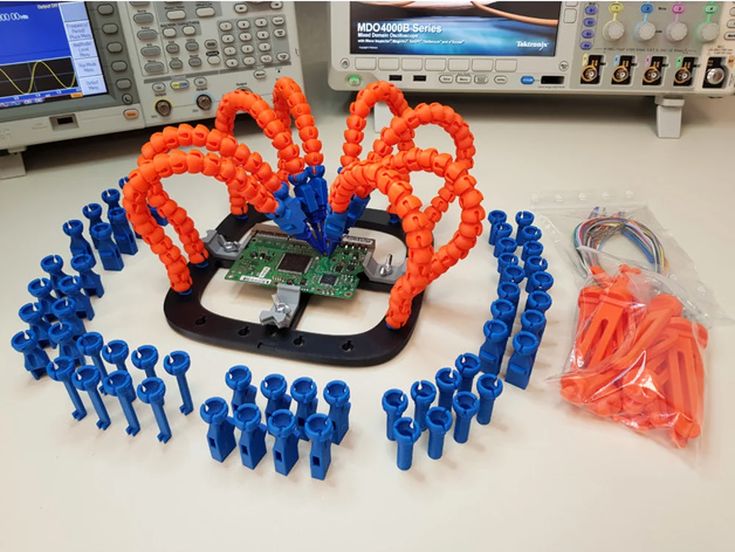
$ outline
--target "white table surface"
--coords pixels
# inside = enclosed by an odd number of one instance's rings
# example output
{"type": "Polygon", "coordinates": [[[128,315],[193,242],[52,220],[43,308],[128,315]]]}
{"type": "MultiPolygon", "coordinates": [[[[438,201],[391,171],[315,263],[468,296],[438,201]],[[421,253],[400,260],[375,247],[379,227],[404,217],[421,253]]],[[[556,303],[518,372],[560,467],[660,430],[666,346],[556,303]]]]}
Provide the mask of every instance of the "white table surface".
{"type": "MultiPolygon", "coordinates": [[[[61,224],[128,172],[147,133],[142,132],[34,147],[26,154],[28,176],[0,182],[0,238],[6,261],[1,275],[0,370],[2,461],[0,472],[0,550],[114,551],[121,550],[399,550],[734,550],[735,442],[730,424],[735,418],[735,331],[731,325],[713,328],[707,360],[708,396],[704,434],[697,460],[563,404],[554,385],[546,381],[563,367],[575,313],[576,288],[571,269],[549,243],[546,248],[556,282],[549,325],[528,390],[505,387],[489,427],[474,426],[469,443],[460,446],[448,439],[442,461],[427,459],[425,438],[417,445],[413,469],[405,474],[395,468],[395,445],[385,440],[380,395],[389,387],[408,389],[413,380],[428,378],[462,352],[477,350],[496,284],[495,263],[483,238],[471,255],[429,288],[413,339],[401,355],[381,366],[355,369],[327,367],[228,350],[187,340],[168,327],[161,308],[168,284],[162,265],[147,249],[129,259],[122,273],[103,272],[106,297],[93,303],[98,314],[88,328],[136,345],[153,342],[163,355],[176,348],[190,351],[194,363],[188,377],[196,405],[211,395],[230,396],[223,380],[226,369],[237,362],[251,366],[256,382],[270,372],[312,376],[321,386],[332,378],[344,378],[352,388],[351,430],[343,444],[333,449],[333,463],[325,483],[310,479],[306,444],[289,478],[275,473],[269,453],[254,472],[242,467],[236,451],[221,465],[211,459],[204,439],[207,428],[196,412],[185,418],[176,410],[179,399],[174,380],[168,376],[167,410],[174,435],[167,445],[159,444],[150,408],[136,404],[143,431],[129,439],[117,400],[106,399],[113,423],[104,433],[96,428],[94,410],[78,424],[63,386],[46,378],[36,383],[22,368],[22,358],[9,347],[9,337],[23,327],[15,312],[27,300],[26,283],[41,274],[38,262],[47,253],[69,254],[61,224]]],[[[531,194],[559,190],[637,190],[692,258],[726,310],[734,314],[732,212],[735,201],[735,99],[687,101],[682,139],[661,141],[654,136],[652,101],[637,99],[530,97],[442,98],[468,119],[479,144],[474,174],[490,208],[514,211],[528,206],[531,194]]],[[[304,41],[324,18],[323,6],[300,10],[307,90],[316,114],[331,175],[337,166],[349,96],[327,90],[325,78],[326,43],[304,41]]],[[[216,225],[228,212],[223,185],[200,177],[182,176],[164,184],[189,211],[201,232],[216,225]]],[[[388,298],[370,293],[346,309],[322,301],[304,322],[317,331],[360,331],[381,318],[388,298]]],[[[269,292],[216,281],[205,304],[246,319],[268,304],[269,292]]],[[[273,153],[251,123],[238,126],[238,138],[273,161],[273,153]]],[[[423,129],[417,143],[451,151],[440,131],[423,129]]],[[[456,205],[436,232],[439,242],[450,236],[458,220],[456,205]]],[[[438,180],[417,177],[415,187],[425,201],[434,194],[438,180]]]]}

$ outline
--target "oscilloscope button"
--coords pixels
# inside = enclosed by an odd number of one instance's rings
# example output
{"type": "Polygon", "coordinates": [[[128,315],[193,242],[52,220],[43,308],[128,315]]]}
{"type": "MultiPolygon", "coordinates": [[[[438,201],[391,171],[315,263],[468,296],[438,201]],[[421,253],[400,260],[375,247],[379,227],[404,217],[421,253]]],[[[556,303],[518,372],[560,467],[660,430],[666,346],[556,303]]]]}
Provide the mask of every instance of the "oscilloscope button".
{"type": "Polygon", "coordinates": [[[189,66],[195,68],[195,67],[199,67],[202,65],[202,61],[200,57],[196,56],[195,56],[188,58],[188,62],[189,66]]]}
{"type": "Polygon", "coordinates": [[[141,29],[137,34],[138,39],[142,41],[150,41],[155,40],[158,34],[156,30],[152,29],[141,29]]]}
{"type": "Polygon", "coordinates": [[[164,72],[165,68],[164,63],[156,61],[147,62],[144,66],[144,70],[148,73],[152,74],[156,74],[164,72]]]}
{"type": "Polygon", "coordinates": [[[448,67],[450,71],[468,71],[470,66],[469,60],[463,59],[450,59],[448,62],[448,67]]]}
{"type": "Polygon", "coordinates": [[[126,62],[121,60],[116,61],[112,62],[111,67],[113,71],[118,72],[123,72],[127,70],[128,66],[126,62]]]}
{"type": "Polygon", "coordinates": [[[166,87],[164,83],[162,82],[157,82],[152,84],[152,89],[155,95],[164,95],[166,91],[166,87]]]}
{"type": "Polygon", "coordinates": [[[446,66],[446,60],[442,58],[437,59],[435,58],[427,58],[425,61],[425,66],[426,70],[431,71],[441,71],[445,70],[446,66]]]}
{"type": "Polygon", "coordinates": [[[225,63],[226,67],[232,69],[238,67],[239,64],[237,59],[235,58],[229,58],[225,60],[225,63]]]}
{"type": "Polygon", "coordinates": [[[136,24],[142,25],[151,24],[154,20],[153,14],[149,12],[138,13],[133,15],[133,19],[136,24]]]}
{"type": "Polygon", "coordinates": [[[261,80],[265,79],[267,75],[265,70],[260,69],[253,72],[254,77],[259,80],[261,80]]]}
{"type": "Polygon", "coordinates": [[[256,27],[263,28],[261,27],[266,27],[268,23],[266,18],[259,18],[254,21],[256,27]]]}
{"type": "Polygon", "coordinates": [[[213,50],[217,49],[218,45],[217,41],[212,39],[207,39],[209,40],[205,40],[204,45],[207,50],[213,50]]]}
{"type": "Polygon", "coordinates": [[[229,21],[220,21],[218,25],[219,29],[224,32],[228,32],[232,30],[233,26],[231,22],[229,21]]]}
{"type": "Polygon", "coordinates": [[[201,7],[197,8],[195,12],[197,16],[202,17],[210,17],[214,16],[216,12],[214,8],[210,6],[206,7],[201,7]]]}
{"type": "Polygon", "coordinates": [[[131,88],[132,87],[132,83],[130,79],[118,79],[115,83],[117,88],[121,90],[127,90],[131,88]]]}
{"type": "Polygon", "coordinates": [[[241,48],[242,53],[246,54],[250,54],[254,52],[254,47],[251,45],[249,45],[245,44],[247,45],[242,45],[241,48]]]}
{"type": "Polygon", "coordinates": [[[281,62],[285,62],[289,60],[290,56],[289,54],[285,52],[281,52],[276,55],[277,60],[281,62]]]}
{"type": "Polygon", "coordinates": [[[247,4],[243,3],[239,3],[234,5],[234,9],[236,13],[241,14],[245,14],[248,10],[248,8],[247,4]]]}
{"type": "Polygon", "coordinates": [[[178,58],[172,58],[169,63],[169,67],[173,70],[179,70],[183,68],[183,62],[178,58]]]}
{"type": "Polygon", "coordinates": [[[162,33],[166,38],[172,38],[176,37],[177,33],[176,28],[174,27],[167,27],[163,28],[162,33]]]}
{"type": "Polygon", "coordinates": [[[216,56],[207,56],[207,60],[208,64],[212,65],[216,65],[220,64],[221,60],[221,58],[220,57],[215,55],[216,56]]]}
{"type": "Polygon", "coordinates": [[[141,54],[146,57],[155,57],[160,56],[161,52],[160,47],[156,46],[147,46],[140,49],[141,54]]]}
{"type": "Polygon", "coordinates": [[[271,55],[267,54],[260,57],[260,60],[262,64],[269,64],[273,62],[273,58],[271,55]]]}
{"type": "Polygon", "coordinates": [[[282,16],[275,16],[271,18],[271,23],[272,21],[273,25],[280,26],[284,24],[286,19],[282,16]]]}
{"type": "Polygon", "coordinates": [[[132,120],[137,119],[139,115],[139,111],[136,109],[127,109],[123,111],[123,114],[124,118],[128,120],[132,120]]]}
{"type": "Polygon", "coordinates": [[[231,46],[228,46],[223,48],[223,53],[227,56],[234,56],[237,52],[236,48],[231,46]]]}
{"type": "Polygon", "coordinates": [[[192,36],[196,34],[196,28],[193,26],[189,25],[182,27],[182,31],[184,35],[188,36],[192,36]]]}
{"type": "Polygon", "coordinates": [[[108,44],[106,48],[107,48],[108,52],[113,53],[119,53],[123,51],[123,47],[121,43],[119,42],[112,42],[108,44]]]}
{"type": "Polygon", "coordinates": [[[97,8],[98,13],[105,16],[108,15],[112,15],[114,12],[114,6],[108,3],[103,3],[105,4],[100,4],[97,8]]]}
{"type": "Polygon", "coordinates": [[[177,21],[182,20],[186,18],[186,12],[183,10],[169,10],[166,14],[167,18],[172,21],[177,21]]]}
{"type": "Polygon", "coordinates": [[[250,56],[246,56],[248,57],[244,57],[243,60],[244,65],[249,66],[251,66],[255,64],[256,62],[255,58],[250,56]]]}
{"type": "Polygon", "coordinates": [[[270,8],[274,10],[278,10],[282,8],[283,4],[283,2],[279,1],[272,1],[274,2],[270,2],[270,8]]]}
{"type": "Polygon", "coordinates": [[[512,59],[509,60],[505,59],[496,60],[495,66],[497,72],[515,72],[517,69],[517,61],[512,59]]]}
{"type": "Polygon", "coordinates": [[[493,67],[493,59],[476,59],[472,61],[472,71],[492,71],[493,67]]]}
{"type": "Polygon", "coordinates": [[[195,52],[199,50],[199,46],[198,42],[192,40],[185,42],[185,49],[189,52],[195,52]]]}
{"type": "Polygon", "coordinates": [[[278,38],[282,38],[286,36],[286,30],[282,28],[278,29],[276,29],[273,31],[274,37],[278,38]]]}
{"type": "Polygon", "coordinates": [[[167,53],[171,54],[175,54],[179,53],[180,49],[179,45],[177,43],[174,42],[166,44],[165,49],[167,53]]]}
{"type": "Polygon", "coordinates": [[[124,104],[129,104],[133,103],[133,98],[131,94],[130,94],[127,93],[122,95],[122,100],[124,104]]]}
{"type": "Polygon", "coordinates": [[[115,34],[117,33],[119,29],[118,25],[117,25],[113,23],[103,24],[102,29],[103,33],[108,35],[115,34]]]}

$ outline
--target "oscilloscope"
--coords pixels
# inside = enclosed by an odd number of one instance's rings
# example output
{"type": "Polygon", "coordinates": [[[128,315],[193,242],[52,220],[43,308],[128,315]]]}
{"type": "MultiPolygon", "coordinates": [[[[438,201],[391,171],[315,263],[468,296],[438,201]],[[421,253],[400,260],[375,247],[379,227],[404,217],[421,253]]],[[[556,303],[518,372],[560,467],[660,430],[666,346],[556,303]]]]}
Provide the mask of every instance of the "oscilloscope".
{"type": "Polygon", "coordinates": [[[372,80],[388,80],[405,90],[440,92],[618,94],[656,96],[658,130],[659,137],[679,137],[684,97],[696,94],[714,97],[735,93],[735,2],[498,2],[462,1],[456,2],[366,1],[330,4],[331,41],[330,86],[337,90],[359,89],[372,80]]]}
{"type": "Polygon", "coordinates": [[[213,117],[221,94],[240,87],[268,97],[276,78],[285,74],[301,82],[302,76],[293,3],[275,2],[0,2],[0,177],[24,173],[20,153],[29,145],[171,123],[213,117]]]}

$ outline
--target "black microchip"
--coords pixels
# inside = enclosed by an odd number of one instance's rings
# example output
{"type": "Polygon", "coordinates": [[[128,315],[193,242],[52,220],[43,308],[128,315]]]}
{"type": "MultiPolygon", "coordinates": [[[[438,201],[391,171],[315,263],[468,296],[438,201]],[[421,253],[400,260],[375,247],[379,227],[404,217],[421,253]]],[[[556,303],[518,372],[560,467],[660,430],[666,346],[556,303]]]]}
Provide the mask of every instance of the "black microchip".
{"type": "Polygon", "coordinates": [[[278,266],[278,270],[288,272],[301,274],[305,272],[311,261],[311,257],[307,255],[292,253],[285,253],[278,266]]]}
{"type": "Polygon", "coordinates": [[[321,284],[328,285],[332,286],[336,284],[337,280],[338,277],[335,275],[329,274],[325,274],[321,276],[320,281],[321,284]]]}

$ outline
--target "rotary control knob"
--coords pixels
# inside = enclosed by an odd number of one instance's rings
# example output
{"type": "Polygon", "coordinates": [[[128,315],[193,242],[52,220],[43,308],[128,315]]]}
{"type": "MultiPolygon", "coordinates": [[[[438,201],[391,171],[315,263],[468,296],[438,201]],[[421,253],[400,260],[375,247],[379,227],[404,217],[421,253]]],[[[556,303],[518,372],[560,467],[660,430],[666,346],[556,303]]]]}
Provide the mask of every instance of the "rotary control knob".
{"type": "Polygon", "coordinates": [[[683,40],[688,34],[688,28],[686,24],[681,22],[671,22],[666,28],[665,34],[667,39],[671,42],[679,42],[683,40]]]}
{"type": "Polygon", "coordinates": [[[602,30],[603,36],[607,41],[614,42],[622,38],[625,33],[625,28],[624,24],[619,21],[615,20],[611,20],[604,25],[602,30]]]}
{"type": "Polygon", "coordinates": [[[636,27],[635,33],[638,40],[643,42],[651,40],[655,36],[656,28],[654,24],[650,22],[640,22],[636,27]]]}
{"type": "Polygon", "coordinates": [[[719,26],[715,23],[702,23],[698,29],[698,37],[700,41],[705,42],[710,42],[714,41],[717,37],[719,33],[719,26]]]}

